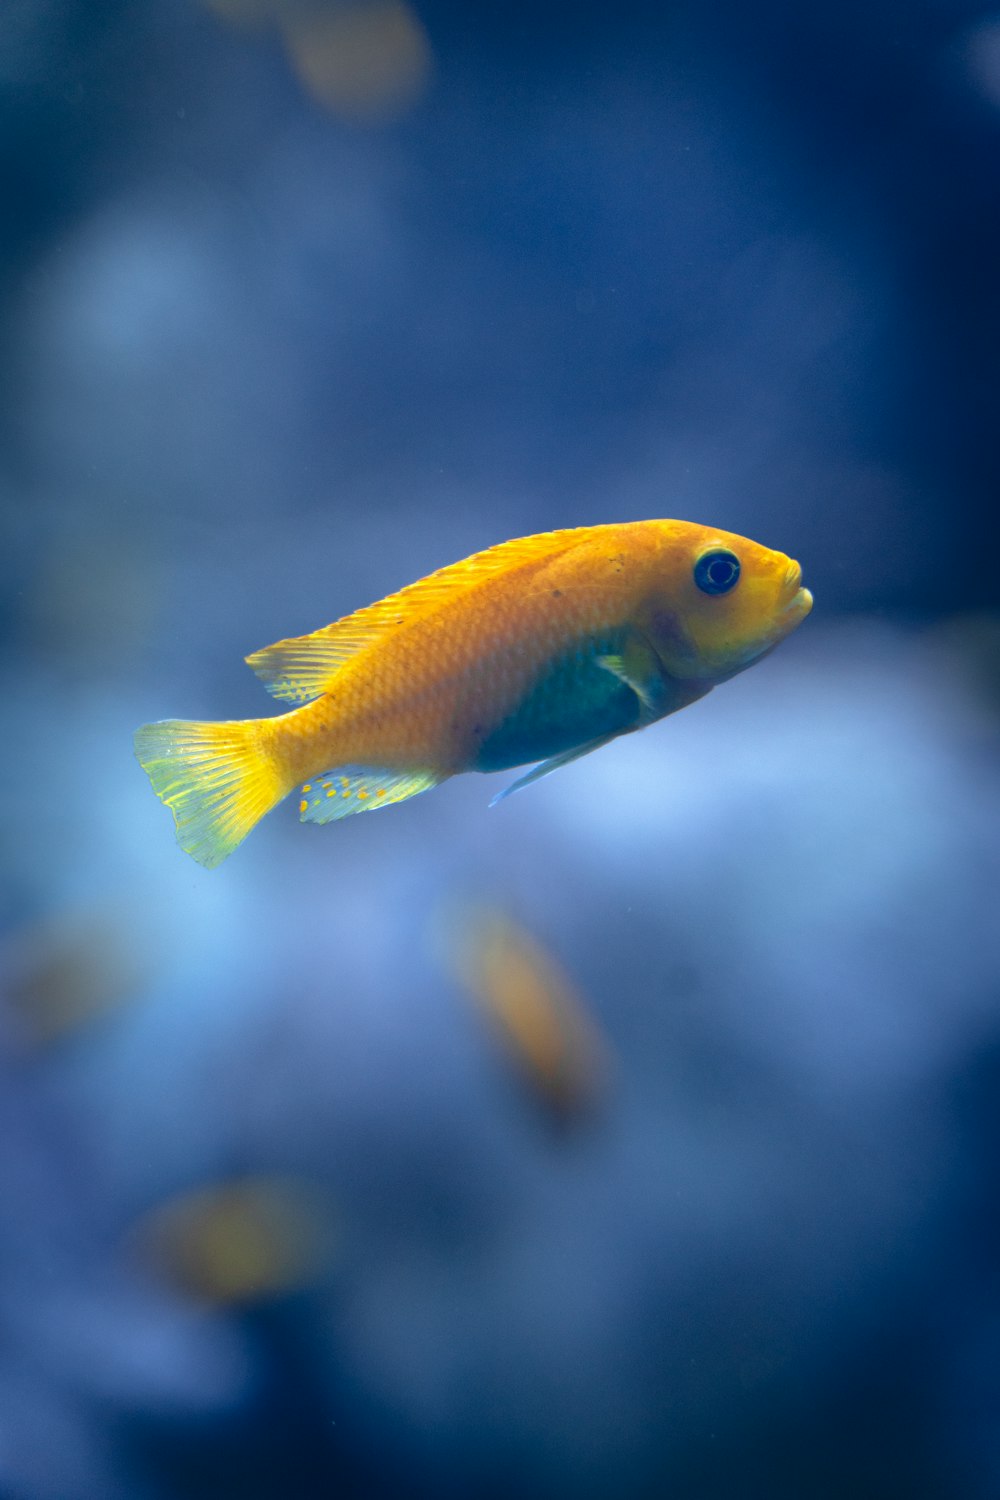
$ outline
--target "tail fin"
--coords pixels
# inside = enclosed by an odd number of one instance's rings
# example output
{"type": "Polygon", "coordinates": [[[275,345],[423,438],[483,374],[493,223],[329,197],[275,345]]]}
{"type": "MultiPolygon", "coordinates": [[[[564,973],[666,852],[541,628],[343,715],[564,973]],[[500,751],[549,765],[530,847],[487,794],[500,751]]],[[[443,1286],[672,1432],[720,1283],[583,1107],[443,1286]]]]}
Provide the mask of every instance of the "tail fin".
{"type": "Polygon", "coordinates": [[[261,732],[262,721],[213,722],[163,721],[142,726],[134,735],[135,752],[157,795],[173,812],[177,839],[182,848],[207,869],[216,867],[234,850],[256,824],[289,790],[261,732]]]}

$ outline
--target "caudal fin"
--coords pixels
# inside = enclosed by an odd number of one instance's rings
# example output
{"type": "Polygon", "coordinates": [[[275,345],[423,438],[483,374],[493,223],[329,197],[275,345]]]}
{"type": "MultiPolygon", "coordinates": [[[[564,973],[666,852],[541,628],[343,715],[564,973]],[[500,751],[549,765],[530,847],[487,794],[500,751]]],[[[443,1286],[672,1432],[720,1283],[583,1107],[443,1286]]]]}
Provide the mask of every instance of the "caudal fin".
{"type": "Polygon", "coordinates": [[[214,722],[163,721],[142,726],[134,735],[135,752],[157,795],[173,812],[177,839],[182,848],[207,869],[217,867],[261,819],[289,791],[261,733],[261,721],[214,722]]]}

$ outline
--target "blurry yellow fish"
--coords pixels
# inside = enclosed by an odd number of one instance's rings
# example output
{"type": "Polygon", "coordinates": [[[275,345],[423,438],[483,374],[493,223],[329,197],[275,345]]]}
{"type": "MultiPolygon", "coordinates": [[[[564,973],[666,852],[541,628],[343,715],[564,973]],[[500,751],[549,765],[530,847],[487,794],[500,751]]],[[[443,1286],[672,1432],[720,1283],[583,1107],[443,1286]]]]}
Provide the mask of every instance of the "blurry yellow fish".
{"type": "Polygon", "coordinates": [[[559,1118],[583,1115],[597,1103],[609,1070],[608,1049],[576,988],[554,958],[527,931],[500,912],[488,909],[467,914],[447,945],[451,964],[466,990],[477,1002],[540,1100],[559,1118]]]}
{"type": "Polygon", "coordinates": [[[29,1047],[43,1047],[78,1034],[80,1030],[140,992],[144,971],[133,942],[136,925],[135,914],[129,911],[85,909],[77,911],[62,911],[35,926],[12,932],[0,946],[0,970],[4,975],[4,996],[0,1008],[8,1007],[21,1041],[29,1047]]]}
{"type": "Polygon", "coordinates": [[[685,521],[653,520],[563,530],[510,541],[458,562],[321,630],[266,647],[246,659],[274,696],[303,706],[272,718],[220,723],[165,721],[144,726],[135,733],[135,751],[158,796],[173,812],[180,846],[205,867],[215,867],[239,844],[260,818],[301,783],[300,819],[320,823],[407,799],[462,771],[493,771],[541,761],[508,789],[509,793],[611,740],[687,706],[758,659],[799,625],[813,604],[797,562],[744,538],[685,521]]]}
{"type": "Polygon", "coordinates": [[[180,1289],[199,1300],[219,1304],[249,1303],[312,1285],[322,1279],[332,1258],[334,1238],[328,1206],[317,1192],[293,1178],[258,1176],[217,1183],[174,1198],[145,1215],[132,1233],[139,1249],[180,1289]]]}

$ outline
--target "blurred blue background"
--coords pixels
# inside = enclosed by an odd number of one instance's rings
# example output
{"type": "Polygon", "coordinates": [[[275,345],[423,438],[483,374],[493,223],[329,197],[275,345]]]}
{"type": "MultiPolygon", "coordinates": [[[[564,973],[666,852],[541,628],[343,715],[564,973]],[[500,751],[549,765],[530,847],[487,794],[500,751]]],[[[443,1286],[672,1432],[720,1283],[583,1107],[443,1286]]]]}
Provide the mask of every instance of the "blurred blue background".
{"type": "Polygon", "coordinates": [[[992,518],[1000,479],[1000,9],[977,3],[524,4],[297,0],[6,0],[0,15],[0,548],[4,873],[0,951],[0,1486],[3,1500],[166,1500],[182,1496],[682,1497],[686,1500],[995,1500],[1000,1493],[1000,1108],[1000,604],[992,518]],[[487,812],[501,779],[471,776],[379,817],[315,830],[284,806],[216,873],[184,857],[130,749],[145,719],[255,717],[270,705],[241,657],[273,639],[314,629],[440,565],[514,534],[655,515],[717,523],[800,558],[817,608],[781,651],[704,702],[487,812]],[[591,1060],[556,1085],[504,1024],[486,962],[477,910],[512,926],[534,954],[543,1021],[591,1060]]]}

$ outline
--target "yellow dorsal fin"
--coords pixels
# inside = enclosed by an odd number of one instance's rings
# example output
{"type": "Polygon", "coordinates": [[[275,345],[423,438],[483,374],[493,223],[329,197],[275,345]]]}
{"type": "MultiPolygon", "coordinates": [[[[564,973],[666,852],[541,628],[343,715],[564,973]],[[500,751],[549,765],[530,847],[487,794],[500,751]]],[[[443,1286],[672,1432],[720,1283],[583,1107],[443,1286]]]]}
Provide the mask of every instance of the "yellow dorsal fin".
{"type": "Polygon", "coordinates": [[[519,566],[542,561],[565,550],[597,527],[564,529],[505,542],[443,568],[372,605],[359,610],[313,633],[277,642],[248,656],[246,660],[274,697],[302,704],[327,691],[335,674],[345,662],[391,628],[403,626],[436,610],[462,591],[519,566]]]}

